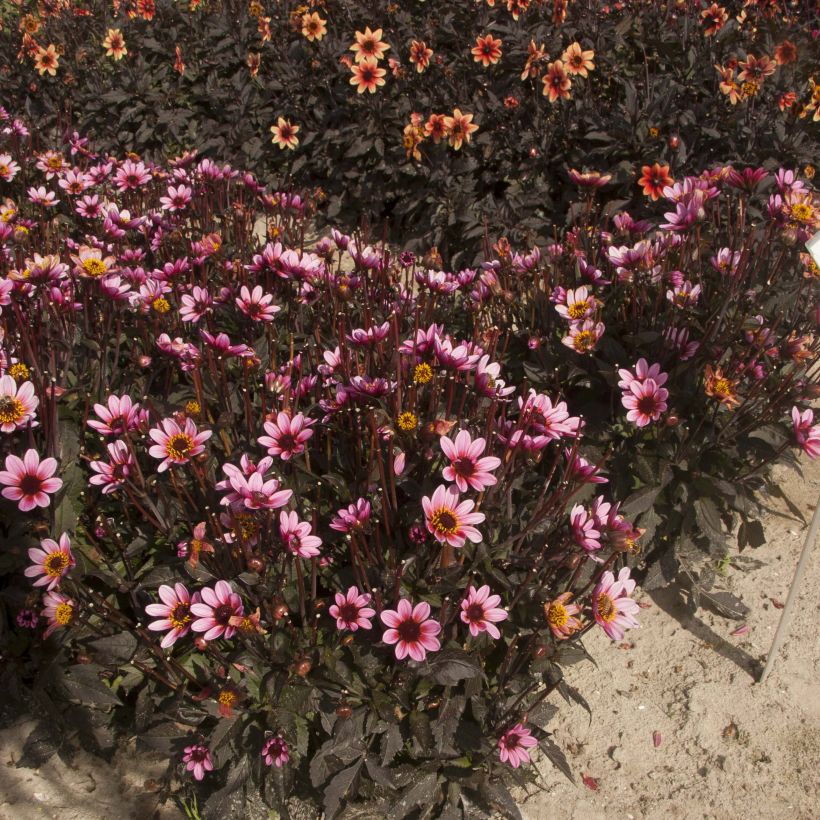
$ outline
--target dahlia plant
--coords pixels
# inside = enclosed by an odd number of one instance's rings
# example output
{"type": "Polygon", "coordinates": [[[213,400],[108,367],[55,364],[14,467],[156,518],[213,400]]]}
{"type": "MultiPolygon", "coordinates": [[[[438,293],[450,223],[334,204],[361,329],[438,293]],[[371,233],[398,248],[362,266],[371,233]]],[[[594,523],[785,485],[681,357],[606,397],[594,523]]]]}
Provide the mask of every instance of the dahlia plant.
{"type": "Polygon", "coordinates": [[[815,272],[799,264],[797,243],[815,223],[817,203],[807,184],[783,172],[764,218],[749,183],[736,188],[728,171],[682,182],[664,196],[698,212],[690,225],[654,228],[622,213],[612,234],[590,193],[580,223],[549,247],[515,253],[503,238],[481,267],[455,270],[340,230],[307,244],[313,202],[292,192],[269,192],[251,176],[188,153],[163,165],[94,153],[88,144],[58,171],[53,152],[33,152],[26,123],[8,118],[0,146],[20,170],[2,188],[0,312],[2,396],[3,605],[16,619],[4,651],[48,715],[33,737],[40,744],[58,722],[56,702],[79,701],[93,710],[67,709],[64,719],[104,751],[122,729],[169,758],[165,794],[199,790],[206,816],[224,816],[237,794],[258,791],[285,815],[291,794],[316,802],[332,818],[358,800],[393,818],[431,810],[446,816],[520,815],[509,788],[535,782],[534,758],[545,757],[571,777],[565,757],[549,735],[553,692],[587,709],[583,694],[563,681],[563,667],[587,657],[580,637],[598,627],[615,641],[638,625],[634,577],[642,557],[672,554],[667,540],[695,538],[692,522],[721,529],[718,493],[738,505],[765,461],[799,447],[814,454],[817,437],[808,405],[815,376],[815,272]],[[82,178],[82,192],[59,184],[82,178]]]}

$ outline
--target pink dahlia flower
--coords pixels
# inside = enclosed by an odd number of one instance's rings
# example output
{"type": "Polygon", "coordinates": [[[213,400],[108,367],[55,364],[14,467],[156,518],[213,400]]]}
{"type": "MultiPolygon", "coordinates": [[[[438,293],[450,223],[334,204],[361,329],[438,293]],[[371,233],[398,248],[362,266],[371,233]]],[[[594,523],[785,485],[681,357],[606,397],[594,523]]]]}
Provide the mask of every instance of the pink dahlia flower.
{"type": "Polygon", "coordinates": [[[280,515],[280,534],[288,549],[296,555],[302,558],[310,558],[319,554],[322,541],[319,537],[311,534],[312,528],[309,523],[299,521],[297,513],[282,511],[280,515]]]}
{"type": "Polygon", "coordinates": [[[57,544],[53,539],[47,538],[41,541],[41,548],[32,548],[28,550],[28,556],[33,565],[26,568],[24,572],[25,577],[34,578],[33,586],[46,586],[48,592],[57,587],[64,576],[75,566],[76,562],[72,553],[69,535],[63,532],[57,544]]]}
{"type": "Polygon", "coordinates": [[[190,628],[195,632],[204,632],[204,639],[209,642],[221,637],[228,639],[232,638],[237,628],[230,623],[232,618],[244,615],[244,609],[240,596],[232,590],[228,582],[219,579],[213,589],[206,587],[201,590],[201,601],[190,604],[190,612],[194,619],[190,628]]]}
{"type": "Polygon", "coordinates": [[[572,592],[565,592],[544,607],[545,615],[552,634],[558,640],[565,640],[584,627],[581,621],[577,616],[582,612],[581,607],[575,604],[569,603],[572,597],[572,592]]]}
{"type": "Polygon", "coordinates": [[[54,591],[48,591],[43,599],[44,607],[41,614],[48,621],[48,625],[42,637],[47,638],[58,628],[64,628],[70,625],[74,619],[76,606],[74,601],[61,593],[54,591]]]}
{"type": "Polygon", "coordinates": [[[371,514],[371,504],[363,498],[359,498],[355,503],[350,505],[345,509],[340,509],[337,514],[331,521],[330,528],[343,533],[350,533],[362,528],[370,518],[371,514]]]}
{"type": "Polygon", "coordinates": [[[47,507],[51,503],[49,495],[55,493],[61,488],[63,483],[61,479],[53,477],[57,468],[57,461],[53,458],[40,459],[36,450],[30,448],[21,459],[14,455],[8,455],[5,460],[5,470],[0,471],[0,484],[5,485],[1,496],[18,503],[19,510],[26,512],[38,507],[47,507]]]}
{"type": "Polygon", "coordinates": [[[537,394],[534,390],[530,390],[529,395],[525,398],[519,397],[518,404],[522,417],[535,433],[546,438],[546,442],[564,437],[575,437],[582,426],[580,417],[570,417],[566,402],[560,401],[554,404],[549,397],[543,394],[537,394]]]}
{"type": "Polygon", "coordinates": [[[213,771],[213,764],[210,752],[207,746],[203,744],[195,744],[190,746],[185,747],[182,760],[186,765],[186,770],[192,772],[195,779],[199,781],[204,778],[206,771],[213,771]]]}
{"type": "Polygon", "coordinates": [[[654,379],[649,378],[642,382],[633,381],[622,397],[622,404],[628,410],[627,419],[639,427],[645,427],[654,421],[658,421],[667,408],[668,391],[664,388],[658,386],[654,379]]]}
{"type": "Polygon", "coordinates": [[[205,448],[204,444],[212,435],[212,430],[198,432],[195,424],[191,418],[186,417],[182,426],[172,419],[168,418],[161,420],[159,428],[153,428],[148,433],[155,443],[149,450],[149,454],[155,458],[163,459],[157,469],[158,472],[165,472],[171,465],[188,463],[192,458],[204,452],[205,448]]]}
{"type": "Polygon", "coordinates": [[[287,412],[279,412],[275,423],[270,421],[264,423],[264,430],[269,434],[258,438],[258,443],[267,448],[268,455],[279,456],[285,461],[305,451],[305,444],[313,435],[313,431],[309,428],[314,422],[300,413],[292,417],[287,412]]]}
{"type": "Polygon", "coordinates": [[[422,505],[426,518],[425,522],[428,530],[439,542],[449,544],[454,547],[463,547],[467,539],[478,544],[482,539],[481,533],[472,525],[483,522],[486,518],[483,513],[471,512],[475,505],[473,501],[467,500],[460,502],[458,493],[444,485],[439,485],[431,498],[426,496],[422,500],[422,505]]]}
{"type": "Polygon", "coordinates": [[[816,458],[820,456],[820,424],[813,425],[813,410],[807,409],[801,414],[796,406],[791,410],[793,425],[793,431],[797,442],[809,456],[811,458],[816,458]]]}
{"type": "Polygon", "coordinates": [[[477,636],[484,631],[496,640],[500,638],[500,632],[494,624],[502,621],[508,618],[508,612],[499,606],[501,599],[499,595],[491,595],[489,585],[483,585],[477,590],[471,585],[467,591],[467,597],[462,601],[461,606],[462,611],[460,615],[462,622],[468,625],[471,635],[477,636]]]}
{"type": "Polygon", "coordinates": [[[589,552],[593,552],[601,549],[601,533],[598,527],[595,517],[590,514],[581,504],[574,505],[570,513],[570,525],[572,529],[574,538],[577,544],[589,552]]]}
{"type": "Polygon", "coordinates": [[[519,723],[505,733],[498,741],[500,760],[515,768],[531,762],[528,750],[537,746],[537,740],[525,726],[519,723]]]}
{"type": "Polygon", "coordinates": [[[597,301],[594,296],[590,294],[586,286],[582,286],[574,290],[566,290],[564,302],[555,304],[556,311],[565,319],[571,322],[578,322],[590,318],[595,312],[597,308],[597,301]]]}
{"type": "Polygon", "coordinates": [[[625,392],[629,390],[633,382],[637,382],[642,383],[648,379],[652,378],[658,387],[662,387],[668,379],[668,374],[662,371],[660,363],[655,363],[650,366],[645,358],[640,358],[634,366],[634,372],[628,369],[621,368],[617,371],[621,379],[617,385],[625,392]]]}
{"type": "Polygon", "coordinates": [[[267,739],[264,744],[261,753],[266,765],[281,768],[289,761],[289,746],[281,736],[277,735],[267,739]]]}
{"type": "Polygon", "coordinates": [[[633,616],[639,611],[639,605],[629,597],[635,589],[636,582],[630,578],[630,569],[626,566],[620,570],[617,581],[611,571],[604,572],[592,595],[592,611],[596,622],[612,640],[623,640],[625,629],[636,628],[641,626],[633,616]]]}
{"type": "Polygon", "coordinates": [[[479,492],[497,483],[497,479],[490,471],[500,467],[501,459],[491,456],[481,458],[486,446],[486,439],[478,438],[473,441],[468,431],[462,430],[456,436],[455,443],[445,435],[440,438],[440,447],[451,463],[443,471],[443,477],[448,481],[454,482],[460,492],[467,492],[470,487],[479,492]]]}
{"type": "Polygon", "coordinates": [[[161,585],[158,590],[161,603],[150,604],[146,606],[146,613],[150,616],[160,618],[148,624],[148,629],[152,631],[164,631],[168,633],[162,637],[161,647],[167,649],[190,631],[192,620],[191,605],[199,600],[199,595],[195,593],[193,601],[186,587],[180,583],[176,583],[173,587],[166,585],[161,585]]]}
{"type": "Polygon", "coordinates": [[[335,593],[335,603],[328,610],[331,617],[335,618],[337,629],[341,630],[348,629],[355,632],[360,628],[369,630],[373,627],[370,620],[376,613],[369,605],[371,597],[368,593],[361,594],[356,586],[351,586],[345,594],[335,593]]]}
{"type": "Polygon", "coordinates": [[[94,411],[100,420],[91,420],[87,421],[88,426],[105,436],[120,436],[139,427],[144,415],[140,408],[139,404],[134,404],[129,396],[122,396],[110,395],[107,401],[107,405],[95,404],[94,411]]]}
{"type": "Polygon", "coordinates": [[[387,628],[382,636],[386,644],[395,644],[395,655],[400,661],[409,655],[412,659],[420,662],[425,660],[426,653],[440,650],[440,641],[435,637],[442,629],[437,621],[429,620],[430,606],[425,601],[413,607],[407,599],[401,599],[396,610],[384,610],[380,617],[387,628]]]}
{"type": "Polygon", "coordinates": [[[240,503],[247,509],[251,510],[266,509],[277,509],[287,504],[293,494],[293,490],[285,489],[280,489],[281,485],[277,479],[271,479],[265,480],[262,473],[258,471],[252,473],[246,478],[240,470],[231,465],[224,465],[223,469],[230,476],[227,482],[220,482],[229,486],[233,492],[221,500],[223,504],[240,503]],[[227,467],[233,467],[229,474],[227,467]]]}
{"type": "Polygon", "coordinates": [[[110,462],[96,460],[89,463],[95,474],[88,479],[90,484],[102,487],[102,494],[110,494],[124,484],[125,480],[129,475],[134,465],[133,458],[125,441],[119,440],[107,445],[110,462]]]}
{"type": "Polygon", "coordinates": [[[37,426],[35,415],[39,400],[36,396],[34,386],[30,381],[25,381],[18,387],[13,377],[5,374],[0,380],[0,432],[11,433],[26,426],[30,423],[32,427],[37,426]]]}
{"type": "Polygon", "coordinates": [[[251,292],[247,286],[242,286],[239,297],[235,299],[238,309],[254,321],[266,323],[273,321],[275,314],[281,311],[281,308],[273,303],[273,295],[264,293],[262,286],[258,285],[251,292]]]}

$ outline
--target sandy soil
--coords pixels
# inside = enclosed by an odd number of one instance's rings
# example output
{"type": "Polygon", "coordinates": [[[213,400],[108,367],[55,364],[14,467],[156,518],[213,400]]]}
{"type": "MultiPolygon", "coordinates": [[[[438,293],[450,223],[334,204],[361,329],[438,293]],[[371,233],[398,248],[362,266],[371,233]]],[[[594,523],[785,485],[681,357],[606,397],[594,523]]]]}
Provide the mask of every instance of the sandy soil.
{"type": "MultiPolygon", "coordinates": [[[[751,607],[746,635],[732,636],[740,624],[702,609],[690,617],[676,587],[641,597],[643,628],[627,633],[628,640],[614,648],[599,630],[585,641],[599,668],[584,664],[569,669],[567,679],[584,693],[594,713],[591,722],[582,708],[563,704],[553,725],[556,740],[566,751],[578,782],[572,785],[544,759],[538,763],[548,790],[527,800],[521,808],[526,820],[671,819],[744,820],[748,818],[806,820],[819,817],[820,765],[820,634],[815,623],[820,583],[820,544],[815,551],[786,643],[772,675],[763,687],[753,682],[776,628],[805,534],[805,525],[791,516],[782,504],[773,504],[764,521],[768,542],[751,555],[764,564],[748,572],[729,566],[724,582],[751,607]]],[[[38,770],[14,767],[33,721],[25,716],[0,732],[0,820],[110,820],[169,820],[182,815],[171,805],[157,810],[153,787],[166,762],[121,750],[111,764],[79,751],[70,764],[55,756],[38,770]]],[[[820,490],[820,462],[805,465],[805,478],[782,468],[775,475],[808,520],[820,490]]]]}
{"type": "MultiPolygon", "coordinates": [[[[642,628],[627,633],[627,641],[613,648],[599,629],[584,642],[600,668],[587,663],[569,669],[567,679],[584,693],[593,711],[592,723],[582,708],[563,704],[553,725],[556,742],[565,749],[579,783],[572,785],[546,761],[539,766],[550,791],[527,801],[522,808],[526,820],[596,820],[600,818],[745,820],[789,817],[798,820],[820,817],[820,637],[816,615],[820,602],[820,545],[816,544],[780,657],[765,685],[754,683],[770,646],[789,589],[807,527],[775,502],[763,521],[768,542],[758,550],[744,552],[765,564],[748,572],[730,566],[725,584],[751,608],[746,635],[732,636],[741,624],[702,609],[690,617],[676,587],[638,598],[651,606],[641,611],[642,628]]],[[[804,478],[782,467],[775,474],[786,492],[809,521],[820,492],[820,463],[804,461],[804,478]]]]}

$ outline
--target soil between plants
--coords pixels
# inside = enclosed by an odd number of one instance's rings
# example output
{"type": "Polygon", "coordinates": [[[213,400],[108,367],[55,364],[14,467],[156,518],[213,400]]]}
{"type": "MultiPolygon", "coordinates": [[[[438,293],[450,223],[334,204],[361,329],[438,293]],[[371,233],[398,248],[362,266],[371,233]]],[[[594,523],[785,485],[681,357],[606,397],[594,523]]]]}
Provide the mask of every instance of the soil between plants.
{"type": "MultiPolygon", "coordinates": [[[[678,586],[640,595],[642,629],[628,632],[625,641],[613,646],[598,629],[584,641],[598,668],[586,663],[567,669],[567,678],[587,699],[593,711],[591,723],[584,709],[554,700],[561,708],[551,727],[558,744],[565,749],[577,781],[573,786],[542,757],[536,761],[548,790],[532,796],[518,795],[525,820],[656,820],[745,820],[749,818],[816,819],[820,785],[820,640],[816,614],[820,605],[820,543],[815,546],[786,641],[773,672],[763,687],[755,683],[785,603],[807,527],[779,499],[772,499],[763,521],[767,540],[762,548],[742,554],[763,563],[751,570],[729,565],[723,583],[750,607],[747,634],[732,636],[741,624],[702,608],[691,616],[678,586]]],[[[167,766],[161,758],[135,754],[131,745],[122,747],[111,763],[79,750],[70,766],[56,755],[39,769],[15,768],[26,738],[36,721],[29,715],[24,715],[0,731],[0,820],[111,820],[168,820],[183,816],[171,805],[157,808],[153,782],[167,766]]],[[[779,466],[774,476],[808,522],[820,492],[820,463],[803,460],[804,476],[779,466]]],[[[266,816],[260,807],[247,807],[246,817],[266,816]]]]}

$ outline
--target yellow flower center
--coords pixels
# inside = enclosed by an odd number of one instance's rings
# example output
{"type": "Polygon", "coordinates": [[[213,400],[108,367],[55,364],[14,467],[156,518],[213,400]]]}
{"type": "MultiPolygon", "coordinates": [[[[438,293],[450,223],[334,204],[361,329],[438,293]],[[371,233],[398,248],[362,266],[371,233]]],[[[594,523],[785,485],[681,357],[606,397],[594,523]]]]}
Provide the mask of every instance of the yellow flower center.
{"type": "Polygon", "coordinates": [[[556,627],[564,627],[568,622],[569,616],[565,606],[560,603],[554,602],[548,607],[547,620],[550,625],[556,627]]]}
{"type": "Polygon", "coordinates": [[[98,277],[106,273],[107,269],[105,264],[101,259],[94,257],[83,260],[82,267],[86,274],[92,277],[98,277]]]}
{"type": "Polygon", "coordinates": [[[421,363],[414,368],[414,382],[418,384],[427,384],[433,379],[433,371],[429,364],[425,363],[421,363]]]}
{"type": "Polygon", "coordinates": [[[794,219],[800,221],[809,221],[812,216],[812,207],[804,203],[799,203],[791,206],[791,214],[794,219]]]}
{"type": "Polygon", "coordinates": [[[25,417],[25,413],[23,405],[21,401],[14,397],[7,396],[0,398],[0,423],[4,424],[17,423],[21,421],[25,417]]]}
{"type": "Polygon", "coordinates": [[[588,352],[594,345],[596,340],[593,331],[585,330],[578,333],[575,337],[573,341],[574,348],[577,352],[582,353],[588,352]]]}
{"type": "Polygon", "coordinates": [[[188,435],[184,433],[178,433],[169,438],[166,449],[169,456],[175,460],[182,460],[186,458],[194,446],[193,439],[188,435]]]}
{"type": "Polygon", "coordinates": [[[248,540],[255,536],[258,530],[258,525],[254,518],[249,514],[240,514],[235,517],[238,524],[241,537],[244,540],[248,540]]]}
{"type": "Polygon", "coordinates": [[[459,524],[458,518],[452,510],[445,508],[436,510],[431,517],[431,524],[435,531],[440,534],[451,535],[455,534],[458,530],[459,524]]]}
{"type": "Polygon", "coordinates": [[[568,306],[568,315],[574,320],[579,320],[587,313],[587,302],[575,302],[568,306]]]}
{"type": "Polygon", "coordinates": [[[50,157],[47,161],[47,166],[50,170],[54,170],[58,171],[62,169],[63,165],[63,159],[60,157],[50,157]]]}
{"type": "Polygon", "coordinates": [[[168,619],[174,629],[181,632],[192,620],[189,610],[189,604],[179,601],[173,608],[168,615],[168,619]]]}
{"type": "Polygon", "coordinates": [[[411,431],[416,429],[418,422],[416,415],[411,412],[403,412],[398,418],[398,425],[402,431],[411,431]]]}
{"type": "Polygon", "coordinates": [[[731,395],[732,391],[730,382],[725,377],[714,381],[712,388],[714,393],[718,395],[731,395]]]}
{"type": "Polygon", "coordinates": [[[201,412],[201,408],[198,402],[193,400],[187,402],[185,406],[185,411],[190,415],[196,415],[201,412]]]}
{"type": "Polygon", "coordinates": [[[73,616],[73,605],[66,603],[61,603],[56,607],[54,616],[56,623],[63,627],[68,625],[71,621],[73,616]]]}
{"type": "Polygon", "coordinates": [[[24,364],[19,362],[11,365],[8,372],[17,382],[28,379],[30,372],[28,367],[24,364]]]}
{"type": "Polygon", "coordinates": [[[747,97],[751,97],[756,96],[759,90],[759,84],[752,81],[748,81],[743,83],[742,89],[742,93],[747,97]]]}
{"type": "Polygon", "coordinates": [[[152,302],[152,306],[153,310],[161,314],[167,313],[170,309],[170,304],[167,299],[163,297],[159,297],[152,302]]]}
{"type": "Polygon", "coordinates": [[[617,609],[614,600],[608,595],[604,593],[600,593],[597,598],[597,609],[600,619],[607,623],[608,623],[614,620],[617,614],[617,609]]]}
{"type": "Polygon", "coordinates": [[[48,576],[52,578],[58,577],[62,575],[69,565],[69,560],[67,555],[62,552],[55,552],[49,554],[45,560],[43,566],[48,576]]]}
{"type": "Polygon", "coordinates": [[[237,699],[236,693],[230,690],[222,690],[218,697],[218,701],[221,705],[229,707],[234,705],[237,699]]]}

